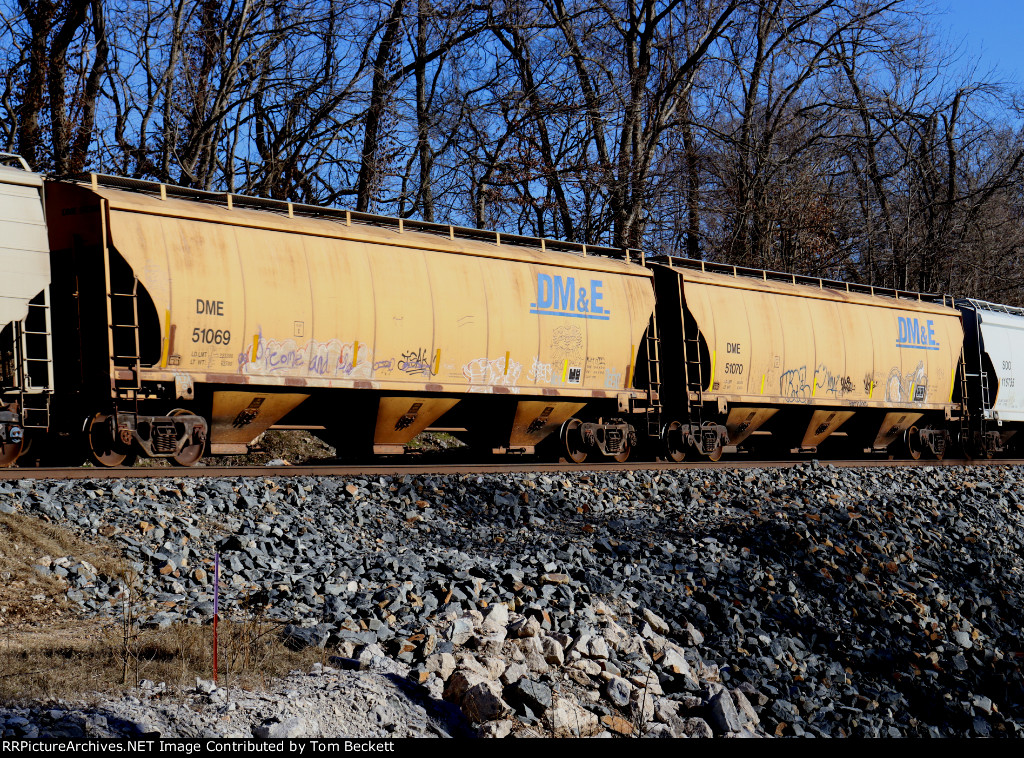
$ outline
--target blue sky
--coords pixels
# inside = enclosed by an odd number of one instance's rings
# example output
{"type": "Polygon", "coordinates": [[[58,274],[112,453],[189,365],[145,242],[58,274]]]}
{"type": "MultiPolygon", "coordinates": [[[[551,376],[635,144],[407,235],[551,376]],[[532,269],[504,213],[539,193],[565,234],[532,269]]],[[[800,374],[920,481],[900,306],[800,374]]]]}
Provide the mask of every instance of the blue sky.
{"type": "Polygon", "coordinates": [[[939,32],[945,31],[952,44],[963,44],[965,55],[970,58],[978,58],[978,71],[982,76],[992,68],[996,69],[995,80],[1024,82],[1024,0],[934,0],[935,20],[939,32]]]}

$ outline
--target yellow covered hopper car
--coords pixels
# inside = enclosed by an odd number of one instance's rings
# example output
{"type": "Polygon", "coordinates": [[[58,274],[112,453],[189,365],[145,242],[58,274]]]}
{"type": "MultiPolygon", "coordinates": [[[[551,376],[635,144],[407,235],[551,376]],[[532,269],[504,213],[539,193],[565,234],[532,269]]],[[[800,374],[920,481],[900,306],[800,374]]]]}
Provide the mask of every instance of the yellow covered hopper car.
{"type": "Polygon", "coordinates": [[[679,460],[689,448],[716,458],[726,448],[744,444],[754,434],[771,432],[773,453],[812,452],[834,435],[848,441],[851,452],[882,452],[895,443],[903,444],[911,458],[926,450],[941,458],[950,440],[946,423],[959,412],[955,389],[963,339],[959,313],[952,305],[952,299],[684,260],[663,258],[652,264],[658,301],[657,320],[661,345],[660,380],[670,454],[679,460]]]}
{"type": "Polygon", "coordinates": [[[48,183],[51,248],[63,274],[57,281],[66,318],[79,322],[75,338],[64,337],[63,352],[79,356],[78,365],[64,364],[69,381],[79,386],[81,413],[95,461],[108,465],[123,463],[133,450],[190,464],[204,451],[241,454],[262,431],[283,421],[321,428],[340,449],[397,454],[420,432],[441,422],[491,449],[528,452],[586,407],[594,413],[628,407],[645,393],[632,387],[636,357],[655,304],[648,268],[586,253],[586,248],[484,232],[186,190],[128,180],[94,177],[90,183],[48,183]]]}

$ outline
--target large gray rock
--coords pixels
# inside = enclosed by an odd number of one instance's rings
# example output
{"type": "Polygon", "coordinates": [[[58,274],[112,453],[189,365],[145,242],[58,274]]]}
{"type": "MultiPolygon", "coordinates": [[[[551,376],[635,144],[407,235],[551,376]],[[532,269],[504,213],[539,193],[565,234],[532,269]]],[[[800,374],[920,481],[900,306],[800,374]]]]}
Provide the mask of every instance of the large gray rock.
{"type": "Polygon", "coordinates": [[[541,640],[541,653],[547,663],[558,668],[564,664],[564,653],[562,645],[551,636],[544,636],[540,638],[541,640]]]}
{"type": "Polygon", "coordinates": [[[550,670],[550,666],[544,656],[540,638],[535,636],[520,639],[516,641],[517,645],[523,656],[523,663],[531,672],[543,674],[550,670]]]}
{"type": "Polygon", "coordinates": [[[500,633],[503,640],[506,635],[506,628],[509,623],[509,613],[508,606],[503,603],[498,603],[493,605],[485,617],[481,627],[481,631],[490,634],[500,633]]]}
{"type": "Polygon", "coordinates": [[[512,703],[524,703],[535,712],[544,712],[552,706],[553,689],[542,683],[526,679],[520,679],[512,685],[504,689],[504,698],[512,703]]]}
{"type": "Polygon", "coordinates": [[[545,714],[544,720],[550,727],[553,735],[557,738],[590,737],[603,731],[597,715],[589,711],[570,700],[562,700],[545,714]]]}
{"type": "Polygon", "coordinates": [[[641,616],[650,626],[655,633],[662,635],[667,635],[670,631],[669,625],[666,621],[649,609],[643,608],[641,611],[641,616]]]}
{"type": "Polygon", "coordinates": [[[292,717],[281,721],[270,722],[254,728],[253,733],[255,737],[262,739],[291,739],[319,737],[320,733],[319,726],[302,717],[292,717]]]}
{"type": "Polygon", "coordinates": [[[713,727],[721,733],[739,732],[742,726],[740,718],[729,691],[722,691],[710,699],[708,706],[710,721],[713,727]]]}
{"type": "Polygon", "coordinates": [[[620,708],[625,708],[630,704],[631,696],[633,692],[633,686],[626,679],[616,676],[610,677],[605,686],[605,694],[609,701],[620,708]]]}
{"type": "Polygon", "coordinates": [[[683,719],[679,727],[681,733],[677,736],[683,736],[691,738],[711,738],[715,736],[712,728],[705,720],[695,717],[683,719]]]}
{"type": "Polygon", "coordinates": [[[472,671],[460,670],[454,673],[448,681],[444,691],[444,699],[459,706],[468,719],[475,722],[483,722],[504,718],[512,712],[511,706],[502,699],[502,688],[500,683],[472,671]]]}

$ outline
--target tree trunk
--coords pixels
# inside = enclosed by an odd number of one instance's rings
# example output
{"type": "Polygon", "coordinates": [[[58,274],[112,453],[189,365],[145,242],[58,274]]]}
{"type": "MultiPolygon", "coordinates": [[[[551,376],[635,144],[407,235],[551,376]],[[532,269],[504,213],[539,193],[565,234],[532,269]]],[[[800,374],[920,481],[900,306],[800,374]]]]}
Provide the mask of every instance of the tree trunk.
{"type": "Polygon", "coordinates": [[[404,0],[395,0],[385,24],[375,60],[370,101],[365,117],[364,136],[360,169],[357,182],[357,196],[356,211],[365,212],[369,209],[373,195],[378,189],[380,168],[379,163],[380,130],[387,99],[391,93],[391,82],[387,72],[387,66],[396,45],[403,15],[404,0]]]}

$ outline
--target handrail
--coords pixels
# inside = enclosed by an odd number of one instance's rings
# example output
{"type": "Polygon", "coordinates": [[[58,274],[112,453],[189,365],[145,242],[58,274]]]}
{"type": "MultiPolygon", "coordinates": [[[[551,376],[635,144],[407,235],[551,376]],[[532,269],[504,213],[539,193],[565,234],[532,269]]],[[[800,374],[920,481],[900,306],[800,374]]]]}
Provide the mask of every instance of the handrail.
{"type": "Polygon", "coordinates": [[[6,165],[10,161],[15,160],[19,163],[21,168],[25,171],[31,173],[32,169],[26,160],[21,155],[13,153],[0,152],[0,164],[6,165]]]}
{"type": "Polygon", "coordinates": [[[994,303],[987,301],[974,298],[965,298],[964,300],[972,305],[977,309],[1004,313],[1011,315],[1024,316],[1024,308],[1001,304],[994,303]]]}
{"type": "Polygon", "coordinates": [[[909,291],[754,268],[647,252],[637,249],[595,245],[554,239],[502,233],[495,231],[423,221],[252,196],[195,189],[146,180],[92,173],[82,177],[95,187],[100,186],[125,189],[157,195],[162,199],[177,198],[221,205],[230,209],[246,209],[276,212],[292,217],[297,216],[335,220],[350,226],[354,223],[396,230],[399,234],[417,232],[445,237],[452,240],[462,239],[502,246],[508,245],[581,256],[600,256],[614,258],[643,266],[651,262],[747,277],[781,281],[849,292],[917,300],[926,302],[947,304],[954,299],[947,295],[909,291]]]}
{"type": "Polygon", "coordinates": [[[289,217],[299,216],[337,220],[347,225],[354,223],[395,230],[400,233],[419,232],[455,239],[465,239],[502,246],[510,245],[584,256],[598,255],[623,259],[628,262],[633,258],[641,262],[645,256],[638,251],[552,239],[510,234],[487,230],[382,215],[252,196],[195,189],[138,179],[91,173],[84,178],[93,187],[106,187],[155,194],[163,199],[177,198],[221,205],[231,209],[260,210],[283,213],[289,217]]]}
{"type": "Polygon", "coordinates": [[[898,299],[914,299],[925,302],[946,304],[950,296],[937,293],[926,293],[879,287],[874,285],[861,284],[823,278],[814,276],[751,268],[728,264],[669,255],[659,255],[647,259],[656,263],[665,262],[672,266],[740,277],[756,278],[765,281],[773,280],[798,285],[809,285],[821,289],[825,288],[855,293],[886,296],[898,299]]]}

